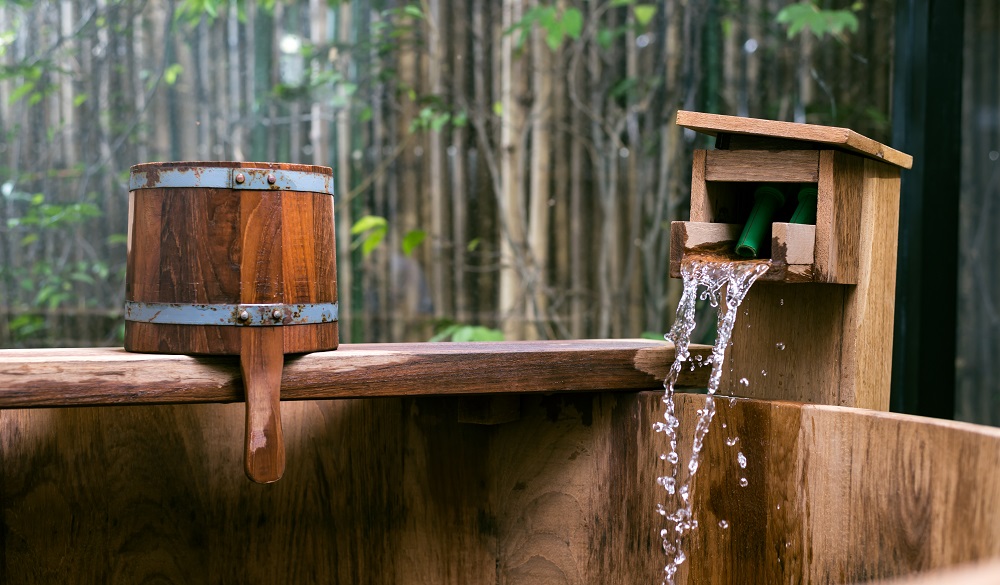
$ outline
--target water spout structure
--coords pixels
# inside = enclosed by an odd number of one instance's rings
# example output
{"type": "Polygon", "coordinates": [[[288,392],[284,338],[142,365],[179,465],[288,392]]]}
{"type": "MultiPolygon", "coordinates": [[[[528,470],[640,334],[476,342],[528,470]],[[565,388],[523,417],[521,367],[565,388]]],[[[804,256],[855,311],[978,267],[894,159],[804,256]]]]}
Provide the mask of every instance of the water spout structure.
{"type": "Polygon", "coordinates": [[[716,137],[714,150],[696,150],[693,157],[691,221],[671,225],[671,276],[679,276],[681,263],[689,258],[734,260],[752,257],[769,261],[769,270],[747,295],[727,359],[719,394],[766,399],[780,399],[887,410],[889,398],[900,172],[912,165],[912,157],[847,129],[681,111],[677,117],[678,125],[716,137]]]}

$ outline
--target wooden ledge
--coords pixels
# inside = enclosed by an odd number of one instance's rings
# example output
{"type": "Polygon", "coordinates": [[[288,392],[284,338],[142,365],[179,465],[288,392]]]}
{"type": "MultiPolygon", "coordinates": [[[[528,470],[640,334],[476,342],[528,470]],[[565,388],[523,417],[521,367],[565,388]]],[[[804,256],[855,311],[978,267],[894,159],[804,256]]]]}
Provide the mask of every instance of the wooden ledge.
{"type": "MultiPolygon", "coordinates": [[[[629,391],[659,389],[674,357],[673,344],[646,340],[584,340],[576,341],[380,344],[344,344],[336,351],[286,356],[282,379],[282,400],[433,395],[472,395],[572,391],[629,391]]],[[[208,357],[129,353],[120,348],[0,350],[0,408],[176,403],[231,402],[244,400],[238,357],[208,357]]],[[[696,387],[707,385],[708,367],[682,373],[679,386],[696,387]]],[[[692,355],[710,356],[709,346],[692,346],[692,355]]]]}

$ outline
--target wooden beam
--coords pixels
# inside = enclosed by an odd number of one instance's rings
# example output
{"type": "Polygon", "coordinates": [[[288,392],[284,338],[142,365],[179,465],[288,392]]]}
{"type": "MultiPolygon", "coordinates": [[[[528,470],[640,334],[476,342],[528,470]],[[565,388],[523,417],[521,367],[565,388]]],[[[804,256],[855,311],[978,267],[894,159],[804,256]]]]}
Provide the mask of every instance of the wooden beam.
{"type": "Polygon", "coordinates": [[[678,111],[676,121],[678,125],[698,132],[715,136],[720,133],[743,134],[796,140],[829,145],[908,169],[913,165],[913,157],[845,128],[777,121],[686,111],[678,111]]]}
{"type": "MultiPolygon", "coordinates": [[[[587,340],[480,343],[347,344],[336,351],[287,356],[282,377],[282,400],[397,396],[498,394],[573,391],[633,391],[659,388],[674,358],[673,344],[647,340],[587,340]]],[[[244,400],[238,358],[129,353],[120,348],[0,350],[0,408],[173,403],[231,402],[244,400]]],[[[679,386],[699,387],[707,383],[708,368],[683,372],[679,386]]],[[[710,356],[710,347],[692,346],[694,355],[710,356]]]]}
{"type": "Polygon", "coordinates": [[[705,181],[742,182],[815,183],[819,181],[819,150],[760,151],[733,150],[711,150],[706,152],[705,181]]]}

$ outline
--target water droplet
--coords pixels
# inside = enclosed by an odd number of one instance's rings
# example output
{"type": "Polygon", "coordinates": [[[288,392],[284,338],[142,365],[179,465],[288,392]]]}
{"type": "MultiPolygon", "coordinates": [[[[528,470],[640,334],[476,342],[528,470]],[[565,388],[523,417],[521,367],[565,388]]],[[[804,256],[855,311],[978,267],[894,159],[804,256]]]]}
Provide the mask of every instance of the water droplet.
{"type": "Polygon", "coordinates": [[[743,387],[748,387],[749,385],[749,381],[748,379],[744,377],[745,378],[741,378],[739,382],[743,387]]]}
{"type": "Polygon", "coordinates": [[[722,428],[727,428],[727,424],[726,423],[722,423],[722,428]]]}
{"type": "Polygon", "coordinates": [[[736,401],[737,402],[735,397],[730,397],[729,401],[729,405],[730,407],[734,407],[736,405],[736,401]]]}
{"type": "Polygon", "coordinates": [[[762,376],[766,377],[767,375],[767,371],[765,370],[761,370],[761,372],[762,376]]]}
{"type": "Polygon", "coordinates": [[[725,529],[729,528],[729,523],[725,520],[720,520],[718,524],[720,528],[725,529]]]}
{"type": "Polygon", "coordinates": [[[667,455],[665,454],[661,454],[659,457],[660,461],[668,459],[667,458],[667,455]]]}
{"type": "Polygon", "coordinates": [[[673,464],[677,464],[679,459],[679,457],[677,453],[676,452],[672,452],[667,455],[667,459],[669,463],[673,464]]]}
{"type": "Polygon", "coordinates": [[[782,297],[779,304],[782,306],[784,305],[784,301],[782,297]]]}
{"type": "Polygon", "coordinates": [[[739,485],[742,487],[747,487],[748,484],[748,480],[744,477],[739,480],[739,485]]]}
{"type": "Polygon", "coordinates": [[[731,437],[726,439],[726,444],[731,447],[736,445],[735,444],[738,442],[739,438],[737,437],[731,437]]]}
{"type": "Polygon", "coordinates": [[[785,349],[785,345],[783,342],[780,342],[776,343],[776,348],[779,350],[783,350],[785,349]]]}
{"type": "Polygon", "coordinates": [[[780,510],[781,509],[781,505],[779,504],[777,504],[776,507],[777,510],[780,510]]]}
{"type": "Polygon", "coordinates": [[[742,452],[738,452],[737,457],[739,465],[742,468],[746,468],[747,465],[747,461],[746,457],[742,452]]]}

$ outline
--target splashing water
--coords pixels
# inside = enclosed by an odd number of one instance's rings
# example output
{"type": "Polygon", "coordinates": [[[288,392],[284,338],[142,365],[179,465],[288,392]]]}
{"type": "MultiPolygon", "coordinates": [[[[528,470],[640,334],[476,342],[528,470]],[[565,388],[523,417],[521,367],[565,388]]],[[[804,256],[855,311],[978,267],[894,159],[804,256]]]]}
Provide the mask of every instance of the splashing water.
{"type": "Polygon", "coordinates": [[[663,401],[666,405],[663,422],[656,422],[654,430],[666,434],[669,444],[668,460],[671,464],[669,474],[658,478],[657,482],[675,503],[679,494],[678,506],[671,514],[663,504],[657,504],[657,512],[666,518],[674,529],[661,531],[663,549],[668,559],[664,572],[663,585],[673,585],[677,569],[687,559],[683,549],[684,535],[698,526],[693,516],[693,499],[690,493],[693,478],[699,466],[699,458],[705,436],[716,411],[714,397],[720,385],[726,348],[731,344],[730,340],[740,305],[752,285],[768,268],[767,262],[711,262],[694,260],[685,262],[681,268],[683,291],[677,310],[674,324],[666,337],[675,344],[675,360],[664,382],[665,391],[663,401]],[[705,405],[699,412],[693,436],[691,457],[685,466],[679,465],[678,452],[678,428],[674,400],[674,386],[687,362],[691,360],[689,349],[691,334],[695,327],[696,301],[700,298],[719,308],[717,320],[717,337],[710,360],[704,360],[712,366],[705,405]],[[680,474],[682,467],[689,472],[685,475],[680,474]]]}

